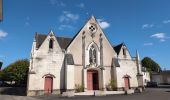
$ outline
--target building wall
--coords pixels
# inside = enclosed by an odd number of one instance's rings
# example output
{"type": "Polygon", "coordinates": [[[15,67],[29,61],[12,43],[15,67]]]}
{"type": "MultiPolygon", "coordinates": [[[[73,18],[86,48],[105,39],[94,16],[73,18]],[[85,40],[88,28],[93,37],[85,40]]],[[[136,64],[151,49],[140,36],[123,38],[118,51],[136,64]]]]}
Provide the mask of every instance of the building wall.
{"type": "Polygon", "coordinates": [[[125,87],[125,85],[124,78],[122,78],[126,75],[130,76],[129,80],[130,82],[130,87],[138,87],[138,82],[136,74],[137,76],[137,67],[135,61],[133,61],[129,52],[126,46],[123,46],[120,51],[119,55],[118,56],[118,61],[120,65],[120,67],[116,67],[117,79],[117,87],[120,88],[125,87]],[[126,48],[126,56],[123,55],[123,48],[126,48]]]}
{"type": "Polygon", "coordinates": [[[163,83],[162,76],[159,74],[154,74],[156,75],[152,75],[152,80],[153,82],[157,82],[158,84],[163,83]]]}
{"type": "Polygon", "coordinates": [[[95,45],[96,46],[97,54],[97,63],[94,67],[93,65],[94,69],[100,70],[99,69],[101,68],[97,68],[101,65],[100,60],[100,37],[102,37],[103,51],[103,64],[102,66],[103,68],[104,66],[106,75],[100,71],[98,72],[102,74],[99,74],[100,84],[100,88],[104,88],[105,86],[103,85],[109,82],[111,78],[111,74],[110,70],[113,63],[112,61],[113,57],[116,57],[116,54],[113,48],[105,36],[105,35],[98,24],[94,18],[91,18],[85,25],[81,30],[76,36],[72,42],[67,49],[67,53],[69,53],[73,55],[73,57],[76,67],[75,69],[76,73],[79,73],[79,76],[76,76],[77,74],[75,76],[75,84],[79,84],[83,82],[84,82],[85,87],[86,89],[87,87],[86,85],[87,81],[87,70],[84,70],[84,76],[85,77],[81,78],[81,68],[84,67],[86,67],[90,65],[89,60],[89,47],[90,49],[91,45],[95,45]],[[91,23],[95,23],[95,24],[97,28],[97,32],[95,33],[94,37],[92,37],[90,31],[89,33],[88,27],[91,23]],[[83,66],[82,56],[83,55],[82,50],[83,52],[82,43],[82,37],[85,36],[85,66],[83,66]],[[80,80],[83,79],[84,78],[84,81],[82,80],[80,80]],[[106,80],[105,81],[105,82],[102,81],[106,80]],[[82,66],[82,67],[78,67],[81,66],[82,66]]]}
{"type": "Polygon", "coordinates": [[[137,75],[137,68],[134,62],[133,61],[123,60],[124,61],[119,61],[120,65],[121,66],[116,68],[117,76],[117,87],[120,88],[125,87],[125,85],[124,78],[122,78],[126,75],[129,75],[130,76],[129,80],[130,78],[130,87],[138,87],[138,83],[136,75],[137,75]]]}
{"type": "Polygon", "coordinates": [[[83,66],[79,66],[77,65],[76,67],[76,64],[74,70],[75,68],[74,78],[75,76],[74,80],[75,78],[75,85],[82,85],[82,76],[83,66]]]}
{"type": "Polygon", "coordinates": [[[73,91],[75,88],[75,76],[74,78],[75,70],[75,66],[73,65],[67,65],[66,70],[66,75],[65,79],[66,81],[66,90],[69,91],[73,91]]]}
{"type": "Polygon", "coordinates": [[[54,76],[53,81],[53,86],[54,92],[52,93],[55,93],[61,89],[65,88],[64,87],[64,83],[63,85],[64,79],[63,75],[64,73],[64,66],[63,68],[64,60],[64,55],[59,46],[55,37],[53,35],[52,37],[48,36],[47,37],[39,49],[36,49],[35,43],[33,43],[33,46],[31,54],[30,67],[29,71],[28,88],[27,86],[28,91],[28,95],[35,95],[36,93],[39,94],[43,94],[45,79],[45,75],[50,74],[54,76]],[[49,50],[49,42],[50,38],[53,38],[54,40],[54,45],[53,50],[49,50]]]}
{"type": "Polygon", "coordinates": [[[111,67],[105,67],[105,76],[104,74],[105,80],[105,85],[108,85],[110,83],[111,79],[111,67]]]}
{"type": "Polygon", "coordinates": [[[146,87],[147,83],[148,82],[152,81],[150,80],[150,76],[149,72],[142,72],[143,78],[143,82],[145,83],[143,83],[146,87]]]}
{"type": "Polygon", "coordinates": [[[152,74],[151,78],[152,76],[152,81],[155,82],[157,82],[159,84],[170,84],[170,72],[168,71],[163,71],[161,72],[156,74],[152,74]]]}

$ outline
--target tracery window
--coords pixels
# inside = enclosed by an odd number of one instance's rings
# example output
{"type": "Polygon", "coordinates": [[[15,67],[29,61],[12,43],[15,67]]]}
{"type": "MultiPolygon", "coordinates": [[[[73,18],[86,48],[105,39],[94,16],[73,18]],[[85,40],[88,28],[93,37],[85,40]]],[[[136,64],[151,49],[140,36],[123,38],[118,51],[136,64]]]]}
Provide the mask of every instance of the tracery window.
{"type": "Polygon", "coordinates": [[[93,44],[90,48],[89,53],[89,59],[90,65],[92,63],[93,64],[97,62],[97,54],[95,53],[97,53],[95,48],[93,44]]]}

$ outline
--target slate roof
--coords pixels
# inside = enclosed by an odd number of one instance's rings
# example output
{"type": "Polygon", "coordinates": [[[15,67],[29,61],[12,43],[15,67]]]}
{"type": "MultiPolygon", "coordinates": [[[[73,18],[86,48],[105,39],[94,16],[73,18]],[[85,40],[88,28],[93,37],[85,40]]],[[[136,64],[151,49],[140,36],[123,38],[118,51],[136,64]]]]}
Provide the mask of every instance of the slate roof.
{"type": "Polygon", "coordinates": [[[47,35],[43,35],[43,34],[36,33],[35,36],[36,44],[36,48],[39,48],[45,39],[46,39],[47,35]]]}
{"type": "Polygon", "coordinates": [[[121,47],[125,44],[123,43],[120,44],[116,46],[113,46],[114,49],[117,54],[118,56],[121,50],[121,47]]]}
{"type": "MultiPolygon", "coordinates": [[[[57,41],[58,41],[59,45],[61,48],[62,49],[66,49],[67,47],[70,43],[72,39],[73,38],[60,37],[56,37],[57,41]]],[[[47,36],[47,35],[36,33],[35,37],[36,43],[36,48],[39,48],[42,44],[43,43],[47,36]]]]}
{"type": "Polygon", "coordinates": [[[59,44],[62,49],[66,49],[71,42],[72,40],[72,38],[60,37],[56,37],[59,44]]]}

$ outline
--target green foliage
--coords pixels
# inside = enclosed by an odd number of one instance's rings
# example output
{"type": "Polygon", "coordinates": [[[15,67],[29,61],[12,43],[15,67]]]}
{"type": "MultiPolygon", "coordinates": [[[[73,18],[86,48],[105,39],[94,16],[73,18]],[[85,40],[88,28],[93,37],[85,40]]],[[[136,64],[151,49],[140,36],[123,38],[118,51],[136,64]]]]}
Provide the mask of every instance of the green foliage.
{"type": "Polygon", "coordinates": [[[84,92],[84,86],[83,85],[75,84],[75,92],[84,92]]]}
{"type": "Polygon", "coordinates": [[[157,72],[161,71],[161,69],[158,63],[155,62],[155,61],[148,57],[145,57],[142,61],[142,66],[146,67],[146,68],[150,73],[153,72],[157,72]]]}
{"type": "Polygon", "coordinates": [[[22,59],[24,60],[18,60],[13,63],[9,65],[1,71],[0,76],[0,80],[5,81],[15,81],[19,86],[19,84],[23,84],[26,83],[27,79],[27,77],[29,66],[29,61],[26,59],[22,59]]]}
{"type": "Polygon", "coordinates": [[[111,79],[110,82],[106,87],[106,88],[108,91],[112,91],[116,90],[115,81],[114,79],[111,79]]]}

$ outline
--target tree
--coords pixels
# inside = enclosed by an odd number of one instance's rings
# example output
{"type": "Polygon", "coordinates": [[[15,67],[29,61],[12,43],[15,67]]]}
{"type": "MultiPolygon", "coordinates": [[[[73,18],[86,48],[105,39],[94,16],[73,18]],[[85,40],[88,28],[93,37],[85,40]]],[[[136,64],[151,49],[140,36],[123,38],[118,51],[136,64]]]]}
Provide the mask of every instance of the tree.
{"type": "Polygon", "coordinates": [[[22,59],[24,60],[18,60],[13,63],[9,65],[5,68],[4,68],[0,74],[0,76],[1,80],[6,81],[14,81],[17,82],[15,83],[19,85],[21,84],[25,84],[27,82],[27,78],[29,66],[29,61],[26,59],[22,59]]]}
{"type": "Polygon", "coordinates": [[[0,61],[0,71],[3,63],[3,62],[0,61]]]}
{"type": "Polygon", "coordinates": [[[146,58],[143,58],[142,62],[142,66],[146,67],[146,69],[150,72],[157,72],[161,71],[161,69],[160,65],[153,60],[149,57],[144,57],[146,58]]]}

